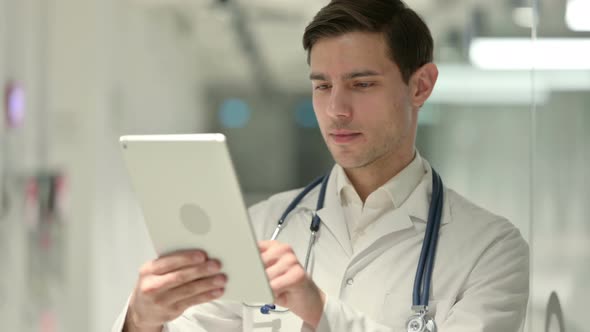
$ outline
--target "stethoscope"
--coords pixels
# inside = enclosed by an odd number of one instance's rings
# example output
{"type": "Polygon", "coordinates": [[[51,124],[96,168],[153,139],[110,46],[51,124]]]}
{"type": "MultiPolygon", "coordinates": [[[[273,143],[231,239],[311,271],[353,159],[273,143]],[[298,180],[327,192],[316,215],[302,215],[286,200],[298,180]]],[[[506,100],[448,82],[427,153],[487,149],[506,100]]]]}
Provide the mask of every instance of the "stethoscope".
{"type": "MultiPolygon", "coordinates": [[[[441,222],[443,206],[443,185],[440,177],[432,168],[433,189],[427,224],[414,282],[412,311],[415,313],[407,320],[406,327],[408,332],[436,332],[437,328],[434,320],[429,314],[428,301],[439,231],[441,222]]],[[[311,233],[308,245],[304,266],[304,270],[308,272],[309,257],[322,221],[316,212],[323,208],[329,174],[316,179],[304,188],[292,201],[281,216],[270,240],[275,240],[283,229],[287,217],[311,190],[321,184],[317,205],[310,224],[311,233]]],[[[266,314],[276,311],[288,311],[279,309],[273,304],[267,304],[260,307],[261,313],[266,314]]]]}

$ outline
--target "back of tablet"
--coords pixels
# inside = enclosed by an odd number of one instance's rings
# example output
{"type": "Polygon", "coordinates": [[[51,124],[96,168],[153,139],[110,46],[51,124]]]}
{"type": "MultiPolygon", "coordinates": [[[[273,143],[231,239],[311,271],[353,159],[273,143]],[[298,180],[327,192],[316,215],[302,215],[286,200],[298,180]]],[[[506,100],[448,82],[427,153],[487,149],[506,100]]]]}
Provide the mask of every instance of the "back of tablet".
{"type": "Polygon", "coordinates": [[[237,179],[228,151],[224,134],[192,134],[190,135],[158,135],[124,136],[120,139],[123,154],[134,189],[142,209],[146,225],[153,244],[158,255],[185,249],[204,249],[210,257],[218,259],[222,262],[222,271],[228,275],[228,282],[223,299],[240,301],[271,303],[273,299],[237,179]]]}

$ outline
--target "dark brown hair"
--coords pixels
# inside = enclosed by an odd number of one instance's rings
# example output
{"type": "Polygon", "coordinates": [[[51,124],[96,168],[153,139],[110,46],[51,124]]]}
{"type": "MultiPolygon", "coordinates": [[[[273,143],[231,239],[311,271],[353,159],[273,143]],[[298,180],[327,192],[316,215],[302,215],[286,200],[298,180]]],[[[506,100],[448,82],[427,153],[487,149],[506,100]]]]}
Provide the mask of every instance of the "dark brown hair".
{"type": "Polygon", "coordinates": [[[405,83],[408,83],[410,77],[417,69],[433,60],[433,40],[429,29],[420,16],[400,0],[333,0],[321,9],[306,28],[303,37],[303,46],[307,53],[307,60],[309,65],[311,49],[317,41],[323,38],[336,37],[351,32],[367,32],[382,33],[388,46],[391,59],[396,63],[400,70],[405,83]]]}

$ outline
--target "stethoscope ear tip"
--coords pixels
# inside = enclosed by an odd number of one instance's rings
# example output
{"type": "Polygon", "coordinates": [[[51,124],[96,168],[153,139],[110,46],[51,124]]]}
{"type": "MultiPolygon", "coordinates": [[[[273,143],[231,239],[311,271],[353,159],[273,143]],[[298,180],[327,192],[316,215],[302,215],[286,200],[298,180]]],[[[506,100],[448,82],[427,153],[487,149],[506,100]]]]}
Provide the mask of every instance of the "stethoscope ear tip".
{"type": "Polygon", "coordinates": [[[276,309],[276,306],[273,304],[266,304],[260,308],[260,312],[263,314],[269,314],[270,312],[270,310],[272,310],[276,309]]]}

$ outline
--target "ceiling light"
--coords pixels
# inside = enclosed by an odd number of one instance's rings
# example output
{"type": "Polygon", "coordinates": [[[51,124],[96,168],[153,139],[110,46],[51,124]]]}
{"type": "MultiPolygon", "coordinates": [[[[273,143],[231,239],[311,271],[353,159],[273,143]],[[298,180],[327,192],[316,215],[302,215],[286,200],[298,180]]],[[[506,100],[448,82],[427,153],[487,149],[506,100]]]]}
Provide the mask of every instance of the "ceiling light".
{"type": "Polygon", "coordinates": [[[590,38],[541,38],[534,41],[529,38],[476,38],[471,42],[469,55],[471,63],[477,67],[487,69],[546,69],[550,70],[565,69],[590,69],[590,38]]]}
{"type": "Polygon", "coordinates": [[[590,11],[590,0],[569,0],[567,4],[566,11],[566,17],[565,17],[567,26],[572,30],[577,31],[590,31],[590,21],[589,17],[590,11]]]}

